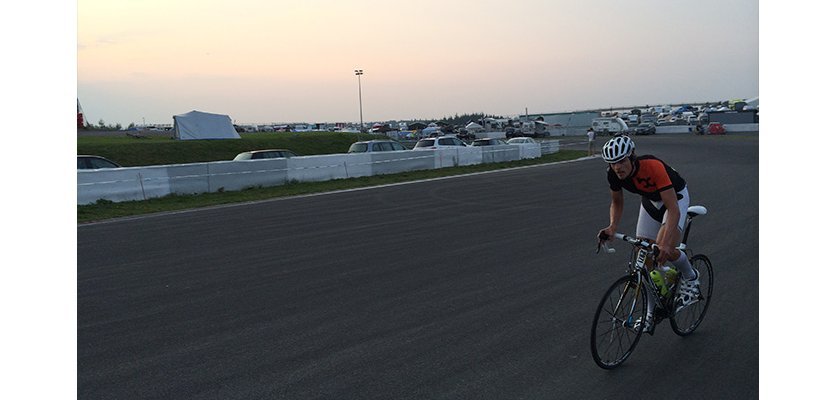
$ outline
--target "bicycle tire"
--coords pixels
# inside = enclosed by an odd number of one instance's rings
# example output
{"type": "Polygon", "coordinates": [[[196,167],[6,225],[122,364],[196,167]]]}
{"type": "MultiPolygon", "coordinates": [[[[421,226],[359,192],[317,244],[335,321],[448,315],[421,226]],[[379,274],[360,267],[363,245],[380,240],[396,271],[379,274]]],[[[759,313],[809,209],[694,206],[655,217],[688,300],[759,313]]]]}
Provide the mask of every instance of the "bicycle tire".
{"type": "Polygon", "coordinates": [[[643,324],[646,323],[647,300],[643,290],[637,290],[638,282],[637,276],[628,275],[618,279],[615,283],[611,285],[597,307],[591,331],[591,352],[594,360],[598,366],[604,369],[613,369],[622,364],[633,352],[643,332],[643,324]]]}
{"type": "Polygon", "coordinates": [[[678,312],[669,320],[673,331],[680,336],[686,336],[694,332],[704,319],[709,306],[712,295],[713,283],[713,270],[712,265],[708,257],[702,254],[698,254],[693,256],[690,260],[692,267],[699,271],[700,290],[702,299],[698,302],[688,306],[678,312]]]}

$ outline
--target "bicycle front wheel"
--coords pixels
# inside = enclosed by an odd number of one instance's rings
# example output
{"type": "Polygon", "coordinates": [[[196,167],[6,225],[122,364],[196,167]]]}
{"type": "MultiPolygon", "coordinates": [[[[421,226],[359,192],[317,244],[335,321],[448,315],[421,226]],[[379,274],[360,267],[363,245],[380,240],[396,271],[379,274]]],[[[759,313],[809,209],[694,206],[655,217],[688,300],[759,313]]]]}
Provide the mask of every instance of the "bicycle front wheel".
{"type": "Polygon", "coordinates": [[[674,332],[680,336],[686,336],[692,333],[700,324],[704,318],[711,300],[713,284],[713,272],[712,265],[709,259],[704,255],[699,254],[694,256],[690,259],[691,264],[694,269],[698,270],[700,285],[700,296],[699,301],[684,308],[677,312],[670,320],[671,326],[674,332]]]}
{"type": "Polygon", "coordinates": [[[647,301],[643,288],[639,288],[638,276],[630,276],[621,277],[610,287],[601,301],[596,311],[591,332],[591,353],[598,366],[605,369],[612,369],[623,363],[635,349],[643,330],[643,326],[646,322],[647,301]]]}

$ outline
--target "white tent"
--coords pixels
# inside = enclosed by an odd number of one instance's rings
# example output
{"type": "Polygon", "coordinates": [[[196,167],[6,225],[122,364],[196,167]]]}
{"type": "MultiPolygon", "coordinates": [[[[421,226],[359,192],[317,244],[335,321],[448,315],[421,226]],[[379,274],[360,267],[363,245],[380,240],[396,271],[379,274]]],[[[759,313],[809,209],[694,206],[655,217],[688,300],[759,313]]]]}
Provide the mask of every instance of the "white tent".
{"type": "Polygon", "coordinates": [[[240,139],[240,135],[234,129],[231,118],[227,115],[206,113],[198,111],[192,111],[187,113],[173,116],[174,120],[174,125],[175,137],[180,140],[213,139],[240,139]]]}
{"type": "Polygon", "coordinates": [[[750,99],[747,99],[745,109],[758,109],[759,105],[759,96],[757,96],[750,99]]]}
{"type": "Polygon", "coordinates": [[[484,131],[484,129],[481,125],[474,122],[469,122],[465,127],[468,131],[479,132],[480,132],[484,131]]]}

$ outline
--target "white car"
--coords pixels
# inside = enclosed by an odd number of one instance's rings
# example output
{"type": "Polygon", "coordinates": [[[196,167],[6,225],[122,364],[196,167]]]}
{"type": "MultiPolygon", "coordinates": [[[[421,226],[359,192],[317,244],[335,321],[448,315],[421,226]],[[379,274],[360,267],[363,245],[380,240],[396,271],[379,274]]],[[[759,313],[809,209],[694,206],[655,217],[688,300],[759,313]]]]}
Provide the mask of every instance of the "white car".
{"type": "Polygon", "coordinates": [[[427,138],[419,140],[416,144],[413,150],[431,150],[444,148],[448,148],[469,147],[466,143],[454,136],[440,136],[442,137],[427,138]]]}
{"type": "Polygon", "coordinates": [[[293,152],[286,149],[271,149],[267,150],[260,150],[244,152],[238,154],[232,161],[257,160],[263,159],[284,158],[288,158],[298,156],[293,152]]]}
{"type": "Polygon", "coordinates": [[[507,144],[519,145],[520,144],[536,144],[537,142],[531,138],[527,137],[515,137],[515,138],[508,139],[507,144]]]}
{"type": "Polygon", "coordinates": [[[382,152],[383,151],[395,151],[408,150],[399,142],[388,140],[372,140],[370,141],[356,142],[351,145],[348,151],[350,153],[382,152]]]}
{"type": "Polygon", "coordinates": [[[507,144],[504,140],[492,138],[484,138],[482,139],[478,139],[472,142],[471,146],[491,146],[507,144]]]}

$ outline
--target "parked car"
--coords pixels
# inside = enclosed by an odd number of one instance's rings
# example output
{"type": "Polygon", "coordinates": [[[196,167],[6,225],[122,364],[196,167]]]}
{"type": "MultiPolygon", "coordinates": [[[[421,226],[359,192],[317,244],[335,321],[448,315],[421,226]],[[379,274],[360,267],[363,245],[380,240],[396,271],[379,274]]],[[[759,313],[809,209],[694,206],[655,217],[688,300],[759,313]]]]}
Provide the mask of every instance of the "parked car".
{"type": "Polygon", "coordinates": [[[607,135],[614,136],[618,134],[623,133],[629,130],[629,127],[623,119],[615,117],[602,117],[592,119],[592,127],[596,135],[607,135]]]}
{"type": "Polygon", "coordinates": [[[457,131],[456,135],[459,139],[464,140],[471,140],[475,139],[475,133],[471,132],[464,128],[462,128],[457,131]]]}
{"type": "Polygon", "coordinates": [[[712,135],[721,134],[726,134],[726,130],[723,124],[722,124],[718,122],[711,122],[708,126],[708,133],[712,135]]]}
{"type": "Polygon", "coordinates": [[[77,155],[77,169],[93,169],[116,168],[122,168],[119,164],[103,157],[91,155],[77,155]]]}
{"type": "Polygon", "coordinates": [[[409,150],[400,143],[392,140],[372,140],[368,141],[356,142],[349,147],[348,153],[362,153],[371,152],[394,151],[409,150]]]}
{"type": "Polygon", "coordinates": [[[654,124],[650,123],[640,123],[635,129],[635,134],[638,135],[649,135],[654,134],[656,133],[656,129],[654,124]]]}
{"type": "Polygon", "coordinates": [[[482,139],[478,139],[472,142],[470,146],[486,146],[503,145],[507,143],[504,140],[492,138],[484,138],[482,139]]]}
{"type": "Polygon", "coordinates": [[[267,150],[258,150],[239,153],[234,159],[234,161],[249,160],[267,159],[296,157],[298,155],[291,151],[286,149],[269,149],[267,150]]]}
{"type": "Polygon", "coordinates": [[[505,137],[509,139],[510,138],[523,136],[522,131],[513,127],[507,127],[504,132],[505,132],[505,137]]]}
{"type": "Polygon", "coordinates": [[[537,142],[531,138],[527,137],[516,137],[508,140],[506,143],[509,144],[517,145],[522,144],[536,144],[537,142]]]}
{"type": "Polygon", "coordinates": [[[430,150],[444,148],[449,148],[468,147],[468,145],[457,137],[455,136],[439,136],[441,137],[426,138],[419,140],[416,144],[413,150],[430,150]]]}

